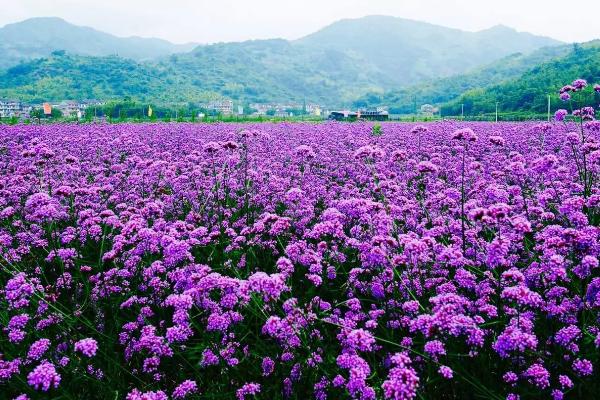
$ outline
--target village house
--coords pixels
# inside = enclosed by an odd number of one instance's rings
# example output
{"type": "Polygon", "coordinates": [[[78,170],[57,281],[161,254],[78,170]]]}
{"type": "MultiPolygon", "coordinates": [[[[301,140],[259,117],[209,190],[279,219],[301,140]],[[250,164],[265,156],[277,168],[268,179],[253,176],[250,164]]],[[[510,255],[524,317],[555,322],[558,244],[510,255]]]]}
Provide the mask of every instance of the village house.
{"type": "Polygon", "coordinates": [[[431,117],[439,111],[438,108],[437,108],[430,104],[423,104],[420,108],[420,114],[427,117],[431,117]]]}
{"type": "Polygon", "coordinates": [[[210,111],[220,114],[225,115],[233,115],[233,101],[229,100],[215,100],[217,101],[212,101],[202,106],[210,111]]]}
{"type": "Polygon", "coordinates": [[[389,113],[385,107],[378,107],[374,108],[363,108],[358,111],[358,118],[360,119],[378,121],[385,121],[389,119],[389,113]]]}
{"type": "Polygon", "coordinates": [[[292,110],[302,110],[303,106],[298,103],[250,103],[249,108],[255,110],[253,114],[256,115],[269,115],[280,116],[284,113],[289,116],[289,112],[292,110]]]}
{"type": "Polygon", "coordinates": [[[248,108],[255,110],[254,115],[263,115],[261,116],[267,115],[267,112],[275,108],[272,104],[264,103],[250,103],[248,108]]]}
{"type": "Polygon", "coordinates": [[[101,100],[91,99],[83,99],[79,104],[79,109],[83,111],[84,111],[89,108],[97,107],[101,107],[105,105],[107,103],[101,100]]]}
{"type": "Polygon", "coordinates": [[[32,107],[21,102],[22,101],[11,99],[0,99],[0,118],[11,118],[16,117],[22,119],[29,118],[32,107]]]}
{"type": "Polygon", "coordinates": [[[13,117],[17,115],[21,109],[21,102],[17,100],[5,99],[0,99],[0,118],[6,118],[13,117]]]}
{"type": "Polygon", "coordinates": [[[305,108],[305,112],[311,115],[320,116],[322,113],[322,109],[320,105],[314,104],[306,104],[305,108]]]}
{"type": "Polygon", "coordinates": [[[360,109],[355,112],[347,110],[339,111],[333,111],[330,113],[328,118],[332,120],[345,121],[361,120],[380,121],[387,121],[389,118],[389,114],[387,110],[383,107],[376,108],[366,108],[360,109]]]}
{"type": "Polygon", "coordinates": [[[62,114],[62,115],[66,117],[73,116],[77,115],[77,113],[80,109],[79,104],[79,102],[72,100],[64,100],[57,104],[53,104],[52,107],[59,110],[62,114]]]}
{"type": "Polygon", "coordinates": [[[292,112],[288,112],[284,110],[276,110],[274,116],[280,118],[284,118],[293,116],[293,114],[292,112]]]}

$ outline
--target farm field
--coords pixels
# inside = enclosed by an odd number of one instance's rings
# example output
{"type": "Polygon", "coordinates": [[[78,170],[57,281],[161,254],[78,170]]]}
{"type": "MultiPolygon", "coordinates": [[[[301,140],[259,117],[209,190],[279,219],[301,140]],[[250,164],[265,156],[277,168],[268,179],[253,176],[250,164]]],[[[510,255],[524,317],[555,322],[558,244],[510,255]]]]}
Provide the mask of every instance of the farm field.
{"type": "Polygon", "coordinates": [[[598,264],[600,209],[600,124],[583,108],[572,120],[559,113],[552,123],[485,123],[441,122],[422,125],[405,123],[242,124],[3,125],[0,132],[0,398],[5,399],[366,399],[461,398],[510,399],[591,399],[600,391],[600,269],[598,264]]]}

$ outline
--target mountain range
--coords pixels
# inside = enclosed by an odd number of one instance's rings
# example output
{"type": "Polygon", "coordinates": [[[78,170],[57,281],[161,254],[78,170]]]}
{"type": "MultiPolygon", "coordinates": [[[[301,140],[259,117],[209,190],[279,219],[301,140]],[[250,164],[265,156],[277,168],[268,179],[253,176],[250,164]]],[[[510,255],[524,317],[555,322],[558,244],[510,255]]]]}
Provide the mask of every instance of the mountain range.
{"type": "Polygon", "coordinates": [[[92,56],[99,56],[116,55],[137,60],[147,60],[179,52],[189,51],[196,47],[198,43],[192,43],[180,45],[174,44],[162,39],[134,37],[124,38],[119,37],[87,27],[76,26],[56,17],[42,17],[29,19],[18,23],[10,24],[0,28],[0,68],[7,68],[20,62],[50,55],[52,51],[63,50],[74,54],[92,56]]]}
{"type": "MultiPolygon", "coordinates": [[[[600,83],[600,39],[582,44],[575,44],[557,49],[559,53],[566,49],[566,53],[537,64],[530,64],[529,68],[517,77],[470,88],[443,105],[451,116],[459,114],[458,110],[463,106],[467,115],[475,115],[493,112],[497,101],[502,112],[518,112],[524,110],[540,114],[546,113],[548,96],[550,96],[552,110],[569,107],[558,99],[558,89],[578,78],[584,79],[591,84],[600,83]]],[[[596,107],[600,102],[600,95],[597,91],[584,100],[586,104],[596,107]]]]}
{"type": "Polygon", "coordinates": [[[0,77],[0,97],[16,97],[31,101],[92,98],[113,99],[128,97],[147,102],[170,103],[200,102],[210,98],[228,97],[240,102],[316,102],[332,106],[369,105],[384,104],[406,112],[412,112],[415,101],[437,103],[449,102],[469,91],[517,78],[535,66],[567,55],[572,47],[553,39],[520,32],[505,26],[497,26],[478,32],[468,32],[395,17],[370,16],[357,19],[341,20],[298,40],[274,39],[204,45],[178,45],[159,39],[121,38],[86,27],[79,27],[57,18],[35,18],[0,28],[0,77]]]}
{"type": "Polygon", "coordinates": [[[444,77],[463,73],[475,67],[482,66],[505,56],[518,52],[527,53],[540,48],[559,44],[557,40],[519,32],[511,28],[501,25],[477,32],[468,32],[411,20],[386,16],[369,16],[364,18],[341,20],[296,42],[313,48],[328,49],[337,49],[373,65],[378,73],[386,78],[386,87],[412,84],[435,77],[444,77]]]}
{"type": "Polygon", "coordinates": [[[381,92],[373,92],[365,94],[354,102],[355,107],[368,106],[377,106],[386,105],[391,106],[393,113],[404,114],[414,114],[416,105],[427,104],[444,105],[466,93],[501,84],[518,78],[533,68],[547,62],[565,57],[572,51],[573,45],[559,45],[539,49],[529,53],[515,53],[488,64],[465,73],[443,78],[434,79],[397,89],[392,89],[381,92]]]}

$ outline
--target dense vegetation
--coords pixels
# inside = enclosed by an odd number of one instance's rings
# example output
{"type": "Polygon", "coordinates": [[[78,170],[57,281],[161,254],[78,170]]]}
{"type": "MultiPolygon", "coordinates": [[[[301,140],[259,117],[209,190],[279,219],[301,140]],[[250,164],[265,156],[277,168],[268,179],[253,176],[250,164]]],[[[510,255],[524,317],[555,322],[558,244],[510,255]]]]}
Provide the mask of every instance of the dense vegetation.
{"type": "Polygon", "coordinates": [[[71,99],[108,99],[129,96],[144,100],[173,103],[193,99],[200,100],[208,94],[196,87],[191,82],[183,80],[179,81],[167,70],[154,65],[150,66],[116,56],[98,57],[78,56],[55,50],[49,57],[38,59],[12,67],[0,75],[0,97],[12,97],[30,101],[37,101],[71,99]]]}
{"type": "Polygon", "coordinates": [[[53,100],[91,98],[117,98],[128,96],[143,101],[178,103],[198,102],[211,97],[223,96],[244,102],[316,102],[332,106],[348,105],[366,93],[381,93],[384,89],[392,89],[427,81],[435,77],[460,74],[516,52],[528,53],[544,46],[558,44],[554,40],[517,32],[506,27],[497,27],[484,31],[472,33],[396,18],[374,16],[355,20],[344,20],[297,41],[263,40],[198,46],[193,51],[170,55],[141,62],[144,56],[131,53],[128,48],[141,50],[144,46],[136,46],[105,34],[55,21],[35,20],[0,29],[0,53],[11,68],[0,73],[0,97],[15,97],[27,100],[53,100]],[[111,54],[139,59],[134,61],[111,54]],[[34,27],[45,22],[38,32],[34,27]],[[16,59],[24,61],[14,66],[16,59]],[[60,25],[66,24],[63,34],[60,25]]]}
{"type": "Polygon", "coordinates": [[[558,41],[525,33],[500,25],[478,32],[468,32],[405,19],[382,16],[370,16],[365,18],[343,20],[321,30],[300,40],[302,44],[317,48],[332,48],[344,53],[354,55],[366,60],[376,68],[376,72],[386,81],[385,88],[396,87],[403,87],[432,79],[460,74],[517,52],[529,53],[543,47],[558,45],[558,41]]]}
{"type": "Polygon", "coordinates": [[[91,28],[73,25],[59,18],[48,18],[34,18],[0,28],[0,68],[7,68],[15,65],[22,61],[48,56],[52,51],[63,50],[73,54],[93,56],[102,56],[117,55],[138,60],[147,60],[179,52],[191,51],[196,44],[176,45],[164,40],[159,39],[134,37],[126,38],[117,37],[91,28]]]}
{"type": "MultiPolygon", "coordinates": [[[[521,76],[506,82],[470,90],[444,106],[450,115],[459,115],[461,104],[464,104],[465,112],[472,115],[494,111],[498,101],[501,111],[527,111],[543,113],[547,110],[548,95],[551,95],[551,109],[555,110],[561,107],[561,102],[554,94],[563,82],[571,81],[580,76],[589,81],[598,81],[600,77],[600,41],[595,41],[582,45],[573,45],[569,53],[561,57],[533,66],[521,76]]],[[[600,97],[596,93],[595,98],[596,105],[600,101],[600,97]]]]}
{"type": "Polygon", "coordinates": [[[355,106],[368,106],[388,105],[392,113],[399,114],[411,114],[418,110],[420,105],[425,104],[440,105],[455,99],[466,92],[478,88],[488,87],[508,80],[518,78],[534,66],[568,54],[572,48],[569,44],[560,46],[546,47],[529,54],[517,53],[501,59],[491,64],[468,73],[445,78],[438,79],[397,90],[391,90],[381,93],[370,93],[363,96],[354,102],[355,106]]]}
{"type": "MultiPolygon", "coordinates": [[[[569,81],[581,76],[590,81],[594,81],[600,79],[600,41],[594,41],[582,44],[567,45],[544,48],[529,54],[515,54],[472,72],[447,78],[440,79],[397,90],[392,90],[382,93],[370,93],[353,102],[355,106],[369,106],[388,105],[392,113],[407,114],[417,113],[421,104],[431,104],[439,106],[445,116],[460,116],[464,105],[464,114],[471,117],[495,112],[497,101],[500,113],[515,118],[537,115],[546,115],[547,109],[548,95],[556,92],[562,82],[569,81]]],[[[562,105],[557,96],[551,96],[551,110],[555,110],[562,105]]]]}

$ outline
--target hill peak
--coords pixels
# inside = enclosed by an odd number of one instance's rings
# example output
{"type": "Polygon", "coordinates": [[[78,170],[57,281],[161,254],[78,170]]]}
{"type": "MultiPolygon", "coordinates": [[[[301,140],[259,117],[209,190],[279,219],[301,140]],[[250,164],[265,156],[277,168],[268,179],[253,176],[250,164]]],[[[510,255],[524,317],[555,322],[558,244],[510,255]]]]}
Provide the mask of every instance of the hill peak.
{"type": "Polygon", "coordinates": [[[146,60],[171,55],[169,54],[191,51],[197,44],[193,43],[178,45],[162,39],[134,37],[124,38],[100,31],[90,27],[76,25],[58,17],[32,17],[23,21],[6,25],[0,29],[0,54],[5,55],[0,60],[0,68],[6,68],[27,60],[48,56],[54,50],[65,50],[71,54],[91,56],[103,56],[117,54],[124,57],[139,60],[146,60]]]}
{"type": "Polygon", "coordinates": [[[490,31],[504,31],[504,32],[508,31],[513,32],[517,32],[516,29],[513,28],[509,26],[502,24],[498,24],[486,29],[484,29],[481,31],[479,32],[490,31]]]}

